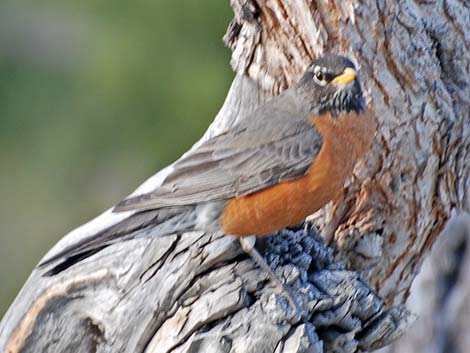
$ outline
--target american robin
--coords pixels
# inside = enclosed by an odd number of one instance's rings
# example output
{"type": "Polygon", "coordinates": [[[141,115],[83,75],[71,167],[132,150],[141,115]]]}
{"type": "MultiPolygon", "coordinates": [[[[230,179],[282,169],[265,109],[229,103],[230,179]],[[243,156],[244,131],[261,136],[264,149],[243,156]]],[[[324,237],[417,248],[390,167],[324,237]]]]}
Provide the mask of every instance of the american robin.
{"type": "Polygon", "coordinates": [[[60,259],[64,261],[48,272],[56,273],[93,254],[117,241],[134,236],[137,230],[152,227],[155,235],[172,234],[189,230],[220,231],[240,238],[243,249],[249,253],[261,267],[268,271],[275,281],[279,282],[254,246],[254,236],[264,236],[286,227],[295,225],[333,199],[351,172],[357,160],[365,154],[370,147],[375,129],[374,119],[366,111],[364,99],[354,64],[347,58],[340,56],[325,56],[313,62],[296,85],[256,109],[237,125],[222,133],[207,140],[175,162],[171,171],[159,187],[149,193],[125,199],[114,207],[114,212],[135,211],[129,218],[77,244],[73,244],[61,252],[42,262],[42,266],[60,259]]]}

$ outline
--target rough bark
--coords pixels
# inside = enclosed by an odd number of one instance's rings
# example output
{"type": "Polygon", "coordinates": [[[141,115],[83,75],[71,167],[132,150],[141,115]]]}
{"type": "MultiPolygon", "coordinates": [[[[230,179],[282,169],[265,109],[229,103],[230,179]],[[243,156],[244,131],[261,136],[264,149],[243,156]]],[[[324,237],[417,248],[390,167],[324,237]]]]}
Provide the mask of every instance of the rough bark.
{"type": "MultiPolygon", "coordinates": [[[[264,254],[289,285],[306,312],[302,317],[293,315],[282,296],[276,295],[263,273],[243,253],[235,240],[221,235],[195,233],[156,238],[149,232],[134,239],[111,246],[57,276],[44,278],[40,270],[35,270],[0,324],[0,351],[19,352],[343,352],[370,351],[387,344],[405,330],[413,317],[398,304],[405,300],[422,261],[453,210],[469,209],[469,171],[464,162],[470,157],[469,78],[470,15],[468,2],[450,1],[444,2],[382,1],[232,0],[235,16],[224,39],[233,52],[232,65],[237,75],[224,105],[203,139],[230,126],[263,101],[294,83],[311,60],[325,52],[340,52],[356,59],[361,69],[361,80],[366,89],[370,107],[377,117],[379,127],[372,153],[361,163],[337,200],[312,218],[335,250],[334,255],[321,244],[314,229],[286,231],[269,241],[264,254]],[[384,301],[368,287],[367,282],[383,297],[384,301]]],[[[66,236],[51,252],[59,251],[68,244],[128,217],[129,213],[118,215],[108,212],[66,236]]],[[[169,171],[171,165],[141,186],[135,193],[153,189],[169,171]]]]}
{"type": "Polygon", "coordinates": [[[468,352],[470,345],[470,337],[468,333],[470,322],[470,215],[466,214],[455,218],[448,224],[434,246],[429,257],[425,259],[422,270],[413,283],[411,293],[407,303],[419,317],[405,336],[380,351],[382,353],[413,353],[418,352],[441,353],[463,353],[468,352]]]}
{"type": "Polygon", "coordinates": [[[113,247],[57,276],[43,277],[43,272],[36,269],[2,322],[0,340],[1,352],[159,352],[352,352],[374,349],[390,342],[407,327],[410,317],[402,307],[395,307],[389,311],[356,272],[345,270],[343,265],[334,262],[331,250],[324,247],[315,229],[301,229],[286,230],[269,240],[265,246],[265,256],[294,292],[306,311],[302,317],[294,314],[283,297],[275,294],[268,278],[242,253],[237,240],[221,235],[188,234],[163,238],[141,238],[113,247]]]}
{"type": "Polygon", "coordinates": [[[470,157],[470,118],[469,114],[470,90],[470,7],[468,1],[343,1],[274,0],[252,1],[236,0],[232,2],[236,14],[225,39],[233,51],[232,64],[238,73],[245,72],[259,81],[262,88],[275,94],[293,83],[312,59],[326,52],[345,53],[357,61],[370,106],[377,118],[379,127],[372,153],[357,168],[355,175],[335,202],[312,217],[326,239],[331,240],[338,257],[346,261],[349,268],[362,271],[368,280],[390,305],[404,302],[422,261],[441,231],[452,210],[470,210],[470,169],[466,165],[470,157]]]}

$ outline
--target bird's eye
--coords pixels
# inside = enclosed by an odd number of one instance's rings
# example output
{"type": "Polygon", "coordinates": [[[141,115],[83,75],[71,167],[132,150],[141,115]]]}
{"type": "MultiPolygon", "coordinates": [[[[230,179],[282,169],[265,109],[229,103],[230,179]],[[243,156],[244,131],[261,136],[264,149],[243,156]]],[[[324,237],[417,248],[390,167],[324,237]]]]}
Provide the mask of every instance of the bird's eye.
{"type": "Polygon", "coordinates": [[[314,73],[314,81],[318,84],[322,86],[325,86],[329,81],[329,75],[325,72],[321,70],[319,70],[314,73]]]}

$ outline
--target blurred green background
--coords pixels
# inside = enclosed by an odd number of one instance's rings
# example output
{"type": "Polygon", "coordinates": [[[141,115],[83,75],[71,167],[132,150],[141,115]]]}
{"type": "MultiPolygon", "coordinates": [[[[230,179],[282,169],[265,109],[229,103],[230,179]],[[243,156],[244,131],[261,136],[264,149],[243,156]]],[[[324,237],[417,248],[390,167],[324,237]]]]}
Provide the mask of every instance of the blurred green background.
{"type": "Polygon", "coordinates": [[[200,137],[222,104],[233,75],[229,65],[230,51],[224,47],[221,39],[232,16],[228,1],[214,0],[158,0],[154,1],[88,0],[69,2],[49,0],[30,2],[2,0],[0,6],[0,318],[4,314],[34,266],[51,246],[69,231],[93,218],[130,193],[143,181],[174,160],[200,137]]]}

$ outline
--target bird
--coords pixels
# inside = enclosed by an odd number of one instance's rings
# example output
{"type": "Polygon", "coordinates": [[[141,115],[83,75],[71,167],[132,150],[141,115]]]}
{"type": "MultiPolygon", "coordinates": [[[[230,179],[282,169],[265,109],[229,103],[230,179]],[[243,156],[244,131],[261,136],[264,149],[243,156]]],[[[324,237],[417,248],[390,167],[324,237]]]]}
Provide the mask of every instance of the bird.
{"type": "Polygon", "coordinates": [[[255,238],[266,236],[286,227],[294,226],[335,198],[352,172],[357,161],[365,155],[371,146],[375,132],[374,117],[366,106],[356,67],[349,58],[338,55],[326,55],[313,61],[295,85],[256,108],[237,124],[203,142],[176,161],[172,169],[160,185],[150,192],[126,198],[113,208],[113,212],[135,211],[130,217],[94,235],[69,246],[41,262],[39,268],[54,263],[54,267],[47,272],[50,276],[65,270],[76,263],[117,242],[134,237],[143,229],[152,229],[151,236],[161,236],[195,230],[219,232],[239,238],[242,248],[271,276],[278,286],[283,285],[255,247],[255,238]]]}

